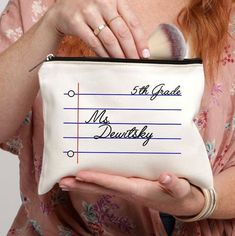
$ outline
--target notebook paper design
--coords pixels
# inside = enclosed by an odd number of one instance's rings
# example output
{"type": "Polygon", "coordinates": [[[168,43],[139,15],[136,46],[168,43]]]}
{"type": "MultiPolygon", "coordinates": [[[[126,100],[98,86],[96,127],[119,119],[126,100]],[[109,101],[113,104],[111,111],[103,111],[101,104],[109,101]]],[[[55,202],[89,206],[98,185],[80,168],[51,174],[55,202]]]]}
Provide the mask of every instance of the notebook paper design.
{"type": "Polygon", "coordinates": [[[50,190],[62,177],[74,175],[80,170],[92,170],[125,176],[132,176],[155,180],[164,171],[173,172],[180,176],[187,178],[194,184],[208,188],[212,187],[212,174],[204,143],[193,121],[194,117],[199,109],[204,87],[204,79],[203,68],[201,64],[166,64],[110,62],[74,61],[52,61],[44,63],[39,73],[41,90],[43,101],[44,125],[44,149],[42,170],[39,187],[39,193],[42,194],[50,190]]]}

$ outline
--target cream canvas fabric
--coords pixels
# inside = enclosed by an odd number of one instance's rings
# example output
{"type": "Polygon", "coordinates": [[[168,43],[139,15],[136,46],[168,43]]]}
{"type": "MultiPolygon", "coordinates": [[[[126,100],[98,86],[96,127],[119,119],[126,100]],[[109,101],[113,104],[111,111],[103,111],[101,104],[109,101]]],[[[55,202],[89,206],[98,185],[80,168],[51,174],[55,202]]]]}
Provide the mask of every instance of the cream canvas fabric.
{"type": "Polygon", "coordinates": [[[193,121],[194,117],[199,109],[204,89],[204,78],[203,67],[201,63],[178,63],[174,64],[164,63],[142,63],[119,61],[71,61],[53,60],[43,64],[39,72],[40,84],[43,103],[44,129],[44,145],[43,162],[39,186],[39,194],[43,194],[49,191],[62,177],[74,175],[80,170],[92,170],[125,176],[132,176],[155,180],[165,170],[186,178],[194,184],[206,188],[213,188],[212,172],[205,147],[202,139],[193,121]]]}

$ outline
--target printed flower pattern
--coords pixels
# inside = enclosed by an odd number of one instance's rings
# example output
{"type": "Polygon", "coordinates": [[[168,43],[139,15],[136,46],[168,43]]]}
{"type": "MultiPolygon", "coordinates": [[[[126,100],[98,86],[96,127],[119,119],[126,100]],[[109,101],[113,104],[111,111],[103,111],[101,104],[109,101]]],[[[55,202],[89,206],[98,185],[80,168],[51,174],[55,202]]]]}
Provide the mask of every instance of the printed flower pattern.
{"type": "Polygon", "coordinates": [[[8,230],[8,235],[14,235],[19,236],[17,235],[22,235],[22,231],[24,231],[22,229],[14,228],[10,228],[9,232],[8,230]]]}
{"type": "Polygon", "coordinates": [[[82,215],[87,222],[89,227],[92,232],[97,234],[97,235],[101,236],[103,235],[105,231],[105,227],[108,227],[112,225],[116,225],[122,232],[129,233],[135,228],[135,225],[126,217],[116,215],[115,213],[120,207],[116,204],[112,202],[113,198],[113,196],[107,195],[103,195],[96,203],[92,204],[83,201],[82,205],[84,209],[84,211],[82,215]]]}
{"type": "Polygon", "coordinates": [[[21,200],[23,204],[26,204],[29,200],[30,202],[29,198],[28,198],[25,196],[24,195],[21,191],[20,196],[21,200]]]}
{"type": "Polygon", "coordinates": [[[211,141],[213,142],[207,142],[206,144],[206,148],[208,155],[209,159],[213,159],[214,158],[216,153],[215,144],[215,140],[211,141]]]}
{"type": "Polygon", "coordinates": [[[231,125],[230,121],[229,123],[228,121],[225,125],[225,130],[230,131],[231,125]]]}
{"type": "Polygon", "coordinates": [[[21,153],[20,152],[21,148],[23,148],[22,142],[20,138],[19,137],[15,137],[10,140],[6,142],[7,148],[8,151],[12,153],[17,155],[21,153]]]}
{"type": "Polygon", "coordinates": [[[32,21],[35,22],[36,22],[43,16],[47,9],[48,8],[44,5],[43,4],[42,0],[34,0],[32,4],[32,13],[33,13],[32,17],[32,21]]]}
{"type": "Polygon", "coordinates": [[[42,156],[34,156],[34,169],[35,173],[36,181],[40,181],[39,180],[41,174],[42,164],[42,156]]]}
{"type": "Polygon", "coordinates": [[[53,189],[51,193],[50,192],[50,197],[48,201],[44,201],[46,200],[40,202],[40,208],[43,214],[47,216],[53,213],[56,207],[56,206],[61,205],[67,204],[68,200],[68,195],[64,192],[59,189],[53,189]]]}
{"type": "Polygon", "coordinates": [[[233,115],[232,120],[228,121],[225,125],[225,130],[228,132],[232,132],[235,128],[235,115],[234,117],[233,115]]]}
{"type": "Polygon", "coordinates": [[[23,122],[23,124],[28,125],[31,123],[32,116],[32,112],[31,110],[25,118],[23,122]]]}
{"type": "Polygon", "coordinates": [[[216,84],[212,87],[211,94],[211,102],[219,106],[219,99],[221,94],[223,93],[222,86],[221,84],[216,84]]]}
{"type": "Polygon", "coordinates": [[[23,31],[21,27],[16,27],[18,28],[10,29],[6,30],[5,33],[6,37],[12,41],[10,42],[14,42],[16,41],[23,35],[23,31]]]}
{"type": "Polygon", "coordinates": [[[229,148],[229,147],[230,146],[226,145],[223,150],[222,154],[217,156],[217,157],[214,162],[214,165],[218,165],[217,166],[219,165],[222,169],[225,164],[224,160],[224,156],[227,152],[229,148]]]}
{"type": "Polygon", "coordinates": [[[59,225],[58,228],[59,232],[59,236],[79,236],[76,234],[71,230],[61,225],[59,225]]]}
{"type": "Polygon", "coordinates": [[[207,124],[208,118],[208,110],[203,110],[205,111],[201,111],[197,117],[195,117],[194,121],[197,126],[199,130],[204,129],[205,129],[207,124]]]}
{"type": "Polygon", "coordinates": [[[224,47],[224,51],[225,55],[224,56],[221,60],[223,66],[224,66],[230,63],[234,63],[235,60],[234,55],[235,57],[234,53],[233,49],[232,51],[231,45],[228,45],[224,47]]]}
{"type": "Polygon", "coordinates": [[[30,222],[33,227],[33,228],[35,231],[36,232],[41,236],[43,236],[43,234],[40,224],[35,220],[30,220],[30,222]]]}

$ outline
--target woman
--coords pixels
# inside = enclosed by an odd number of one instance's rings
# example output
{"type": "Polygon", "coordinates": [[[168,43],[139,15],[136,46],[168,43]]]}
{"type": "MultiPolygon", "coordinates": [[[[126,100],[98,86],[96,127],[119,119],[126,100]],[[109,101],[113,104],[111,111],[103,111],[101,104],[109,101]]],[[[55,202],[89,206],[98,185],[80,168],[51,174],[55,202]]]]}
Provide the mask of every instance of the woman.
{"type": "Polygon", "coordinates": [[[1,90],[0,105],[1,110],[0,121],[0,141],[4,149],[20,155],[20,184],[23,203],[8,235],[135,235],[167,235],[159,215],[159,211],[185,218],[189,218],[199,213],[203,207],[205,199],[200,190],[171,173],[163,173],[157,181],[124,178],[117,176],[108,176],[101,173],[81,172],[75,177],[65,178],[49,194],[42,196],[37,196],[37,186],[41,166],[43,142],[43,126],[40,95],[36,97],[38,90],[37,68],[29,73],[30,69],[53,51],[60,55],[94,55],[93,51],[99,56],[124,57],[133,58],[150,57],[146,39],[160,22],[179,24],[187,37],[191,46],[192,55],[203,57],[206,68],[208,84],[205,92],[201,110],[195,120],[206,144],[214,173],[215,188],[218,195],[217,207],[209,219],[188,224],[176,221],[174,235],[234,235],[235,204],[231,204],[235,199],[234,189],[235,177],[234,165],[235,161],[235,131],[234,116],[235,74],[234,63],[235,40],[227,34],[228,27],[234,37],[234,12],[231,1],[225,0],[181,0],[175,1],[145,0],[57,0],[33,0],[28,1],[18,0],[11,0],[1,18],[0,35],[0,47],[2,52],[0,56],[0,86],[1,90]],[[78,35],[92,50],[77,38],[63,35],[78,35]],[[231,21],[229,26],[229,14],[231,21]]]}

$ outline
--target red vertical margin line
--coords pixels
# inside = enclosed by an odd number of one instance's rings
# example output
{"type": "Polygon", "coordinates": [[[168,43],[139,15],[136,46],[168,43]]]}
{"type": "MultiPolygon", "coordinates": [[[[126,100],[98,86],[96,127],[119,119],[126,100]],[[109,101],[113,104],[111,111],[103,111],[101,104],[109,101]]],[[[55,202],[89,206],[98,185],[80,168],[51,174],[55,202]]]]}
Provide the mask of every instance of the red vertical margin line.
{"type": "Polygon", "coordinates": [[[77,165],[79,162],[79,152],[78,154],[79,150],[79,84],[78,82],[77,93],[77,165]]]}

